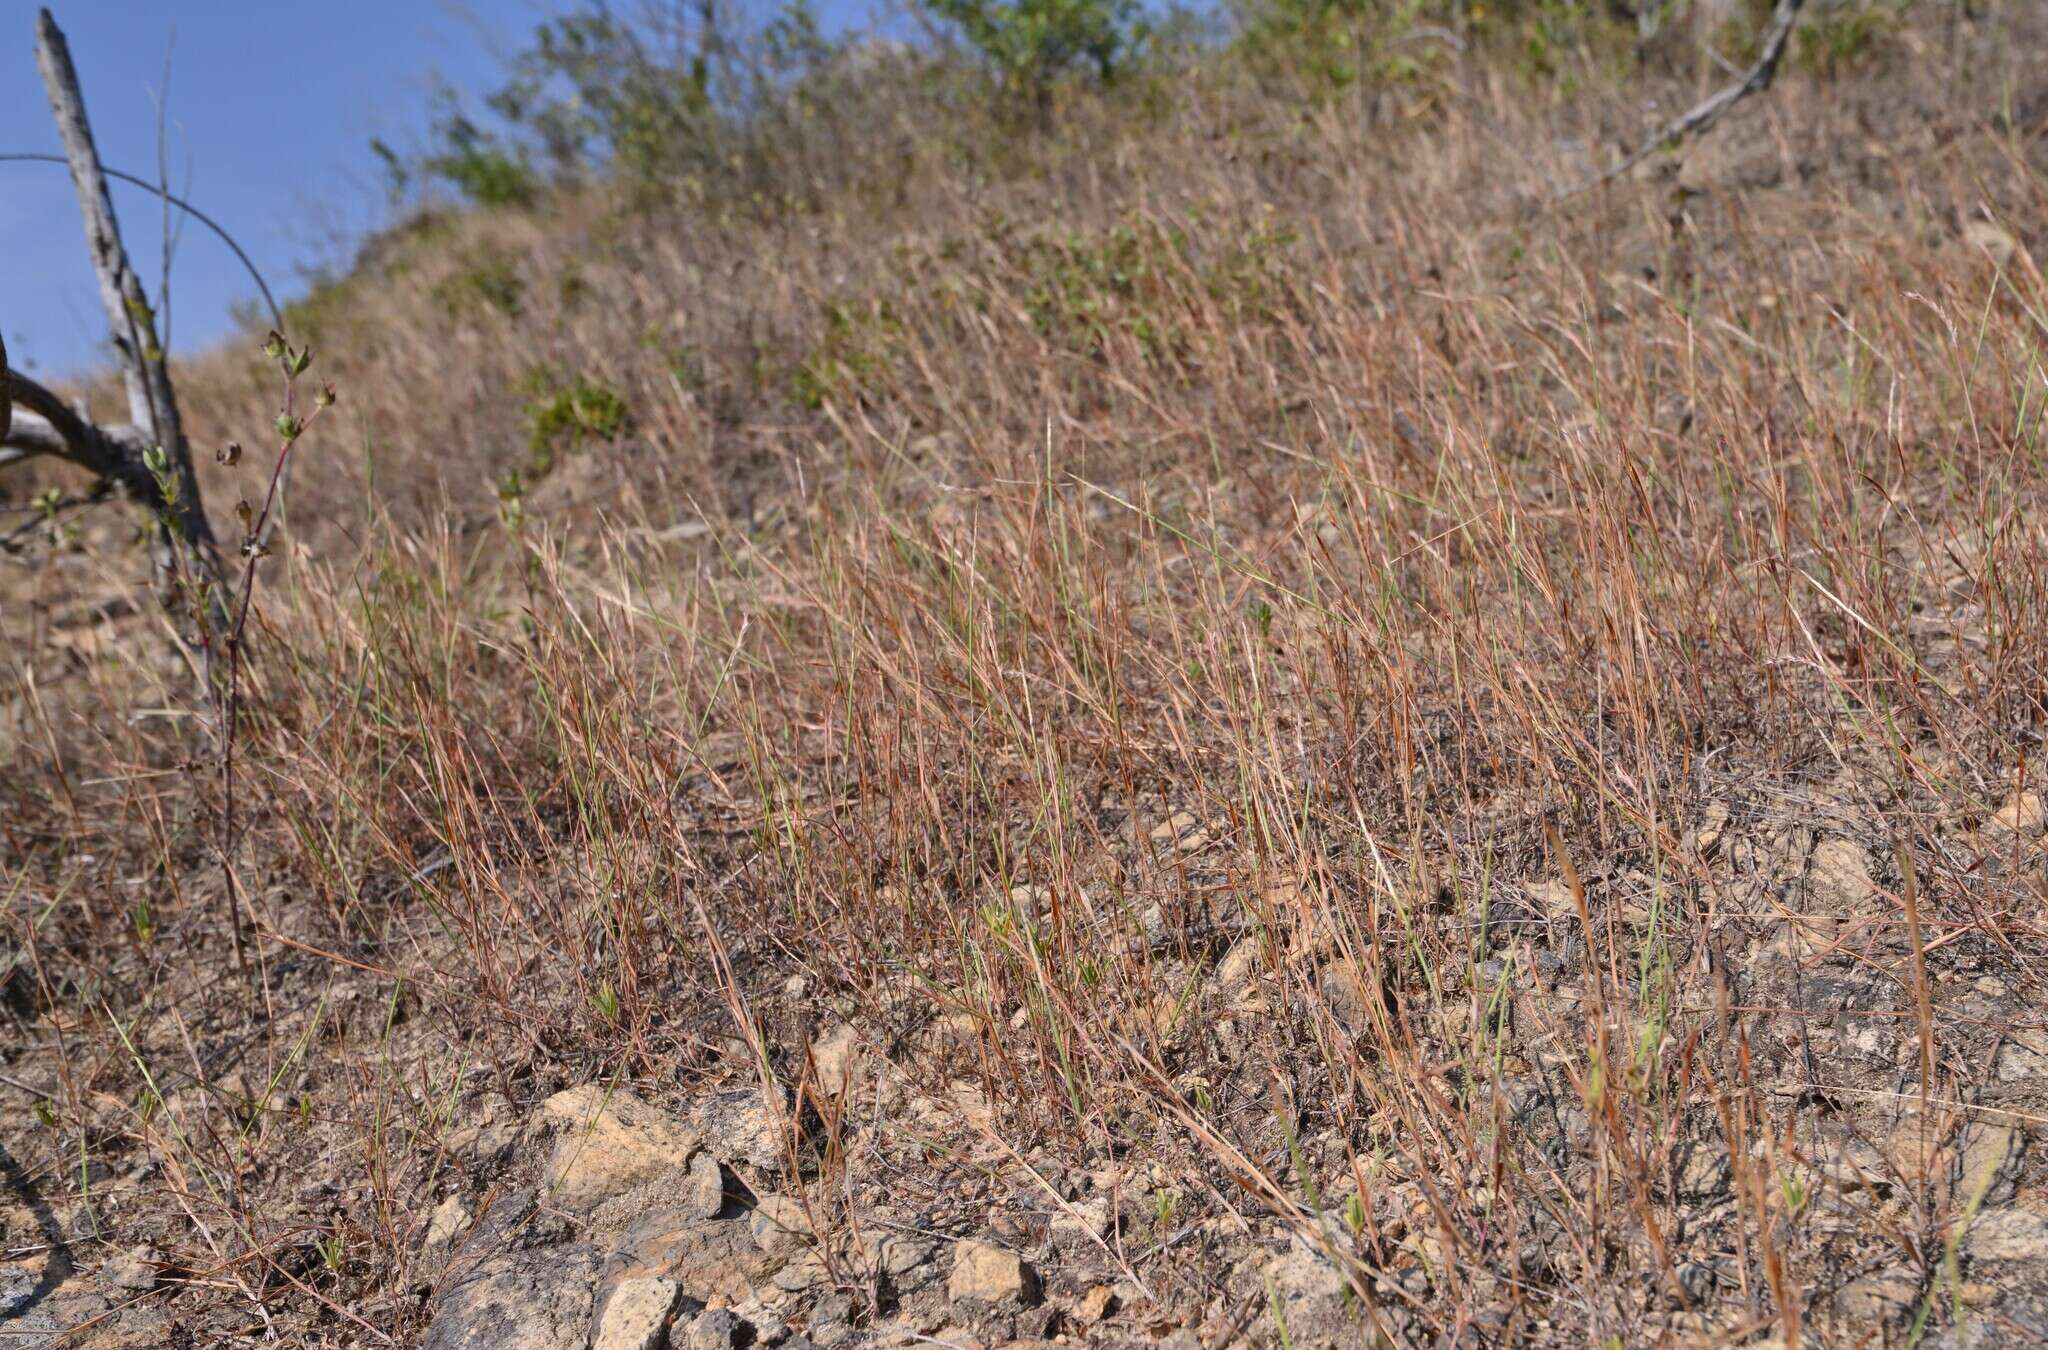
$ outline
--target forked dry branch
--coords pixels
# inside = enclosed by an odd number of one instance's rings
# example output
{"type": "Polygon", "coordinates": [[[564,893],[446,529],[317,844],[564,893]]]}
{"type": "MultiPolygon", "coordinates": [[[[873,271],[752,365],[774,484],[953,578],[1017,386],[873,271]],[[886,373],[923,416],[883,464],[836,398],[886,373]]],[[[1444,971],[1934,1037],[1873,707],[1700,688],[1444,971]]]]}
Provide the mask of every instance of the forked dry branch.
{"type": "Polygon", "coordinates": [[[123,245],[104,170],[100,163],[78,77],[62,32],[45,8],[37,23],[37,58],[79,199],[89,250],[122,375],[131,421],[126,425],[107,427],[70,408],[43,386],[6,366],[4,349],[0,349],[0,369],[7,393],[0,406],[19,405],[26,416],[0,419],[0,465],[46,455],[64,459],[122,490],[157,519],[154,559],[159,587],[167,603],[175,603],[175,581],[189,566],[199,582],[216,583],[220,574],[218,548],[203,507],[153,309],[123,245]],[[160,450],[163,458],[155,468],[148,461],[152,450],[160,450]]]}
{"type": "Polygon", "coordinates": [[[1706,134],[1737,102],[1771,87],[1805,0],[1778,0],[1761,42],[1758,58],[1741,78],[1725,86],[1668,123],[1614,167],[1565,195],[1571,197],[1624,175],[1661,148],[1673,145],[1688,137],[1706,134]]]}

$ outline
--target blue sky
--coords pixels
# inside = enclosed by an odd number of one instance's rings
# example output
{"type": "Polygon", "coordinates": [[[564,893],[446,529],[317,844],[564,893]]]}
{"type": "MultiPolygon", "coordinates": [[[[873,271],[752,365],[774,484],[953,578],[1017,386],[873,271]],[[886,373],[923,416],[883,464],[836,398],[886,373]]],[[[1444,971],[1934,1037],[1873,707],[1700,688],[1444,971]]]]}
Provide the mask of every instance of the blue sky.
{"type": "MultiPolygon", "coordinates": [[[[51,11],[67,36],[104,163],[150,179],[158,176],[156,94],[166,92],[171,185],[235,234],[279,292],[301,291],[304,268],[344,261],[353,242],[382,219],[386,192],[368,141],[376,135],[406,146],[422,127],[437,78],[474,97],[496,86],[505,61],[548,15],[570,7],[562,0],[52,0],[51,11]]],[[[0,162],[0,321],[13,365],[49,378],[88,368],[105,358],[106,336],[70,179],[61,166],[0,162]]],[[[233,331],[232,307],[255,293],[233,256],[199,226],[185,226],[171,276],[172,350],[189,352],[233,331]]],[[[35,6],[0,2],[0,151],[56,151],[60,148],[34,61],[35,6]]],[[[115,204],[130,255],[154,294],[161,269],[162,210],[149,193],[115,184],[115,204]]],[[[867,12],[865,0],[826,0],[817,7],[833,28],[867,12]]],[[[615,9],[630,13],[636,0],[616,0],[615,9]]]]}

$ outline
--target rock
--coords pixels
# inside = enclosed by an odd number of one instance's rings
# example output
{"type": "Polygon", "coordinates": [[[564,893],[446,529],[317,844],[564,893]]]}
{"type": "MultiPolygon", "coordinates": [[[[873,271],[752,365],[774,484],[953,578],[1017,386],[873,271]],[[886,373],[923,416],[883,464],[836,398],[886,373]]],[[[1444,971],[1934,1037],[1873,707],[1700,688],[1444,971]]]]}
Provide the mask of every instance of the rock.
{"type": "Polygon", "coordinates": [[[844,1091],[860,1075],[863,1050],[858,1034],[851,1025],[841,1024],[819,1038],[812,1045],[811,1052],[819,1083],[825,1090],[836,1093],[844,1091]]]}
{"type": "Polygon", "coordinates": [[[1335,1344],[1351,1325],[1348,1283],[1330,1259],[1298,1236],[1291,1241],[1287,1252],[1267,1263],[1263,1270],[1264,1281],[1296,1344],[1335,1344]]]}
{"type": "Polygon", "coordinates": [[[730,1309],[733,1315],[743,1326],[738,1333],[739,1343],[744,1345],[769,1346],[780,1344],[789,1338],[788,1328],[776,1311],[760,1300],[751,1300],[730,1309]]]}
{"type": "Polygon", "coordinates": [[[723,1210],[725,1199],[725,1182],[723,1168],[709,1152],[700,1150],[691,1160],[680,1197],[680,1211],[687,1218],[714,1219],[723,1210]]]}
{"type": "Polygon", "coordinates": [[[706,1106],[703,1123],[706,1146],[720,1159],[728,1163],[741,1162],[765,1175],[780,1175],[785,1165],[783,1134],[765,1106],[760,1088],[748,1088],[719,1094],[706,1106]]]}
{"type": "Polygon", "coordinates": [[[614,1289],[599,1320],[591,1345],[593,1350],[658,1350],[667,1343],[669,1319],[681,1297],[681,1288],[675,1281],[657,1276],[647,1275],[624,1279],[614,1289]]]}
{"type": "Polygon", "coordinates": [[[1098,1195],[1075,1202],[1055,1214],[1051,1221],[1050,1232],[1054,1245],[1062,1250],[1095,1248],[1099,1239],[1111,1229],[1114,1219],[1109,1195],[1098,1195]]]}
{"type": "Polygon", "coordinates": [[[2004,1082],[2031,1082],[2048,1077],[2048,1033],[2030,1029],[2014,1029],[2009,1032],[2007,1042],[1999,1049],[1995,1062],[1997,1076],[2004,1082]]]}
{"type": "Polygon", "coordinates": [[[2025,1261],[2038,1263],[2048,1259],[2048,1215],[2028,1208],[2013,1207],[1979,1212],[1969,1230],[1964,1242],[1964,1250],[1972,1259],[2025,1261]]]}
{"type": "Polygon", "coordinates": [[[2008,231],[1988,221],[1972,220],[1964,225],[1961,232],[1964,243],[1988,256],[1997,267],[2008,268],[2019,248],[2017,241],[2008,231]]]}
{"type": "Polygon", "coordinates": [[[644,1214],[612,1242],[606,1274],[662,1273],[680,1283],[685,1297],[702,1304],[722,1306],[751,1298],[755,1286],[766,1283],[782,1260],[762,1254],[753,1241],[745,1215],[707,1220],[690,1216],[676,1209],[644,1214]]]}
{"type": "Polygon", "coordinates": [[[154,1247],[141,1244],[111,1259],[103,1268],[104,1277],[115,1287],[123,1290],[140,1292],[155,1288],[165,1261],[162,1253],[154,1247]]]}
{"type": "Polygon", "coordinates": [[[1886,1267],[1856,1280],[1840,1289],[1834,1296],[1835,1309],[1843,1316],[1860,1325],[1873,1327],[1888,1321],[1919,1296],[1919,1282],[1914,1272],[1902,1263],[1886,1267]]]}
{"type": "Polygon", "coordinates": [[[1228,951],[1218,965],[1215,976],[1218,986],[1227,994],[1233,994],[1242,990],[1254,980],[1259,968],[1261,952],[1261,938],[1255,934],[1238,940],[1228,951]]]}
{"type": "Polygon", "coordinates": [[[1810,875],[1812,895],[1817,901],[1853,912],[1861,911],[1877,892],[1869,871],[1868,855],[1860,844],[1847,838],[1834,837],[1821,840],[1813,850],[1810,875]]]}
{"type": "Polygon", "coordinates": [[[802,1252],[778,1269],[772,1278],[773,1287],[786,1292],[798,1293],[826,1283],[831,1274],[822,1260],[814,1253],[802,1252]]]}
{"type": "Polygon", "coordinates": [[[451,1194],[440,1203],[430,1217],[424,1240],[424,1249],[431,1254],[450,1247],[471,1221],[473,1213],[459,1194],[451,1194]]]}
{"type": "Polygon", "coordinates": [[[2015,794],[1991,816],[1990,821],[1995,827],[2014,834],[2039,834],[2048,821],[2048,812],[2044,812],[2042,797],[2033,792],[2027,791],[2015,794]]]}
{"type": "Polygon", "coordinates": [[[1114,1289],[1106,1285],[1095,1285],[1089,1289],[1075,1309],[1076,1318],[1087,1325],[1099,1322],[1113,1311],[1116,1305],[1114,1289]]]}
{"type": "Polygon", "coordinates": [[[730,1309],[707,1309],[692,1321],[681,1340],[682,1350],[731,1350],[736,1345],[741,1323],[730,1309]]]}
{"type": "Polygon", "coordinates": [[[2017,1160],[2019,1137],[2013,1126],[1983,1120],[1970,1126],[1965,1131],[1960,1167],[1961,1193],[1966,1205],[1997,1206],[2010,1199],[2013,1191],[2013,1165],[2017,1160]]]}
{"type": "Polygon", "coordinates": [[[769,1195],[760,1198],[749,1220],[750,1231],[761,1250],[771,1256],[792,1257],[807,1250],[811,1244],[812,1228],[803,1207],[798,1201],[785,1196],[769,1195]]]}
{"type": "Polygon", "coordinates": [[[948,1298],[956,1303],[966,1302],[996,1307],[1025,1307],[1036,1301],[1039,1287],[1037,1271],[1014,1252],[974,1240],[962,1240],[953,1246],[953,1264],[948,1286],[948,1298]]]}
{"type": "Polygon", "coordinates": [[[437,1312],[424,1340],[424,1350],[583,1350],[589,1335],[599,1253],[589,1245],[570,1243],[534,1249],[499,1252],[470,1266],[444,1285],[437,1312]]]}
{"type": "Polygon", "coordinates": [[[698,1140],[675,1119],[624,1091],[607,1092],[598,1084],[586,1084],[552,1096],[542,1105],[543,1117],[558,1130],[557,1143],[544,1177],[552,1201],[567,1210],[586,1210],[686,1163],[698,1146],[698,1140]]]}
{"type": "Polygon", "coordinates": [[[1379,1002],[1379,991],[1376,982],[1370,982],[1352,963],[1338,959],[1325,968],[1321,981],[1321,991],[1324,1003],[1340,1025],[1354,1036],[1369,1032],[1373,1025],[1373,1013],[1379,1002]]]}

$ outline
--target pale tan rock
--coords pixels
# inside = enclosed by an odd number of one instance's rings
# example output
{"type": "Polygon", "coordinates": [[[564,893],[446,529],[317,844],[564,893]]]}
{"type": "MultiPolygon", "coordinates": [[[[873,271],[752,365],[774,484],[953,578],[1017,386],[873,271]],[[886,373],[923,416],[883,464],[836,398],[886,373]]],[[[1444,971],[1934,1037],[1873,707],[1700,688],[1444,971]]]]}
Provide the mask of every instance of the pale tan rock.
{"type": "Polygon", "coordinates": [[[2038,1263],[2048,1260],[2048,1215],[2030,1208],[2013,1207],[1979,1212],[1972,1223],[1964,1242],[1964,1249],[1969,1256],[1978,1260],[2008,1260],[2038,1263]]]}
{"type": "Polygon", "coordinates": [[[544,1177],[552,1202],[570,1210],[585,1210],[687,1163],[698,1146],[697,1138],[672,1117],[624,1091],[607,1092],[597,1084],[585,1084],[550,1097],[542,1108],[544,1119],[556,1129],[557,1140],[544,1177]]]}
{"type": "Polygon", "coordinates": [[[1241,939],[1231,947],[1217,967],[1215,978],[1218,985],[1227,994],[1233,994],[1242,990],[1253,980],[1259,968],[1261,939],[1255,934],[1241,939]]]}
{"type": "Polygon", "coordinates": [[[2000,268],[2009,267],[2019,250],[2018,242],[2008,231],[1988,221],[1972,220],[1963,225],[1961,233],[1964,244],[1985,254],[2000,268]]]}
{"type": "Polygon", "coordinates": [[[460,1195],[450,1195],[437,1206],[430,1217],[423,1245],[430,1251],[451,1246],[456,1238],[470,1224],[472,1212],[460,1195]]]}
{"type": "Polygon", "coordinates": [[[760,1198],[749,1220],[749,1227],[757,1246],[770,1256],[793,1257],[807,1250],[812,1241],[812,1229],[802,1205],[796,1200],[786,1196],[768,1195],[760,1198]]]}
{"type": "Polygon", "coordinates": [[[659,1276],[647,1275],[625,1279],[615,1287],[599,1319],[591,1350],[658,1350],[667,1343],[669,1319],[680,1299],[681,1291],[677,1282],[659,1276]]]}
{"type": "Polygon", "coordinates": [[[1864,1276],[1843,1287],[1834,1296],[1835,1308],[1845,1317],[1865,1326],[1879,1326],[1919,1295],[1919,1282],[1912,1269],[1902,1264],[1888,1267],[1864,1276]]]}
{"type": "Polygon", "coordinates": [[[1114,1290],[1108,1285],[1097,1285],[1090,1288],[1075,1309],[1075,1316],[1083,1323],[1092,1324],[1100,1321],[1114,1309],[1116,1302],[1114,1290]]]}
{"type": "Polygon", "coordinates": [[[2043,801],[2039,794],[2025,790],[2014,795],[1991,816],[1990,821],[1995,827],[2014,834],[2038,834],[2048,822],[2048,811],[2044,811],[2043,801]]]}
{"type": "Polygon", "coordinates": [[[704,1219],[715,1218],[723,1208],[725,1188],[723,1170],[719,1162],[707,1151],[700,1149],[691,1159],[681,1193],[682,1211],[686,1217],[704,1219]]]}
{"type": "Polygon", "coordinates": [[[850,1025],[841,1023],[813,1042],[811,1052],[819,1082],[824,1089],[835,1093],[843,1091],[861,1074],[864,1049],[857,1031],[850,1025]]]}
{"type": "Polygon", "coordinates": [[[974,1240],[963,1240],[954,1245],[952,1270],[948,1285],[948,1296],[954,1303],[967,1302],[997,1307],[1025,1307],[1037,1300],[1039,1282],[1036,1270],[1013,1251],[974,1240]]]}
{"type": "Polygon", "coordinates": [[[1835,837],[1821,840],[1814,848],[1811,863],[1812,896],[1819,902],[1853,911],[1861,910],[1875,896],[1876,890],[1870,873],[1868,855],[1860,844],[1847,838],[1835,837]]]}

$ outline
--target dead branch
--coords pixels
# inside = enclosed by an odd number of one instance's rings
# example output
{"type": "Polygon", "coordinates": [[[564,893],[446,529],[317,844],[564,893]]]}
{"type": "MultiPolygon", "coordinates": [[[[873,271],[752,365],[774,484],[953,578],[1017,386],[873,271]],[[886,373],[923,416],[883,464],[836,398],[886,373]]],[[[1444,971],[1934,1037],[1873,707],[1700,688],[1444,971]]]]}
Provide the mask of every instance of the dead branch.
{"type": "Polygon", "coordinates": [[[1651,155],[1690,136],[1703,135],[1740,101],[1771,86],[1804,0],[1777,0],[1757,61],[1739,79],[1727,85],[1660,129],[1657,133],[1610,170],[1564,194],[1565,199],[1604,184],[1630,171],[1651,155]]]}
{"type": "Polygon", "coordinates": [[[12,415],[0,417],[0,444],[13,454],[0,454],[0,465],[46,455],[68,461],[103,480],[108,480],[153,509],[160,507],[161,493],[142,456],[151,442],[145,432],[135,426],[102,427],[86,419],[50,391],[25,376],[6,369],[4,344],[0,344],[0,406],[12,415]]]}
{"type": "Polygon", "coordinates": [[[11,372],[5,376],[9,400],[33,414],[5,430],[5,443],[24,458],[31,454],[56,454],[118,484],[159,519],[156,565],[164,588],[180,570],[180,548],[204,581],[219,581],[219,551],[205,514],[154,317],[144,289],[124,250],[104,171],[95,146],[78,78],[65,39],[46,8],[37,21],[37,59],[76,189],[103,307],[120,361],[132,427],[112,430],[96,427],[32,381],[11,372]],[[145,451],[161,447],[163,479],[143,461],[145,451]]]}

